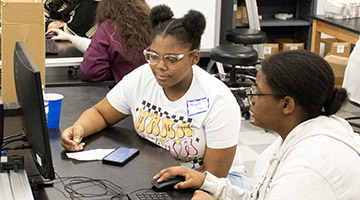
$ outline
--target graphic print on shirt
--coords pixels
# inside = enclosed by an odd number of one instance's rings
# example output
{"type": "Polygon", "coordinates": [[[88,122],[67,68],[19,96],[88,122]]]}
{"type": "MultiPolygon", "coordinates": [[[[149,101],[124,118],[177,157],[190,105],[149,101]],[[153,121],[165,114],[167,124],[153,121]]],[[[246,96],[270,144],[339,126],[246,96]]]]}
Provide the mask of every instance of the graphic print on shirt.
{"type": "Polygon", "coordinates": [[[141,106],[136,109],[136,119],[135,126],[140,136],[156,144],[169,151],[171,155],[181,162],[191,163],[193,165],[188,167],[197,168],[202,167],[203,163],[202,159],[197,158],[198,154],[198,150],[194,147],[194,143],[199,143],[200,139],[196,135],[195,131],[191,128],[192,122],[192,118],[187,118],[183,116],[172,115],[172,114],[155,105],[143,100],[141,106]]]}

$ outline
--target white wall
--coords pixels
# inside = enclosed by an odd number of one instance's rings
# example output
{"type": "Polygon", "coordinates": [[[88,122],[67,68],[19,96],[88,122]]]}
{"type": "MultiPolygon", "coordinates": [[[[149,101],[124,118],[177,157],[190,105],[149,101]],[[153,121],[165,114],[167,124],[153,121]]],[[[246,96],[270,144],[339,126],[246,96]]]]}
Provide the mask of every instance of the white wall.
{"type": "Polygon", "coordinates": [[[220,27],[221,5],[221,1],[219,0],[160,0],[146,0],[150,7],[152,7],[161,4],[165,4],[169,6],[172,10],[176,18],[180,18],[185,14],[191,9],[199,11],[203,13],[206,19],[206,27],[203,35],[201,40],[200,51],[205,52],[210,52],[211,49],[219,44],[220,32],[220,27]]]}
{"type": "Polygon", "coordinates": [[[324,13],[324,4],[326,0],[317,0],[317,5],[316,14],[319,15],[323,15],[324,13]]]}
{"type": "MultiPolygon", "coordinates": [[[[317,4],[316,15],[324,15],[324,5],[326,1],[327,0],[317,0],[317,4]]],[[[320,50],[319,52],[320,56],[324,56],[324,51],[325,45],[322,43],[320,43],[320,50]]],[[[332,36],[330,36],[325,34],[321,34],[322,39],[323,38],[327,38],[332,36]]]]}

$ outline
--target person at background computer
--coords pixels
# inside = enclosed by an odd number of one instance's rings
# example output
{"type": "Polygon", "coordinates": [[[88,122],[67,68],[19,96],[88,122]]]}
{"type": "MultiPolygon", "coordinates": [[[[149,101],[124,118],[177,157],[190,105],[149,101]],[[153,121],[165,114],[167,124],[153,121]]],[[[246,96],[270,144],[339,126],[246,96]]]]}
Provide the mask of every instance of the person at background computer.
{"type": "MultiPolygon", "coordinates": [[[[92,82],[108,80],[113,80],[117,83],[128,73],[137,67],[146,63],[143,54],[143,50],[150,45],[151,24],[149,19],[150,9],[145,0],[103,0],[98,3],[95,22],[100,25],[91,40],[89,48],[85,51],[83,61],[80,68],[84,79],[92,82]]],[[[48,31],[53,31],[59,34],[52,39],[66,39],[72,41],[79,39],[58,29],[52,29],[48,31]]]]}
{"type": "MultiPolygon", "coordinates": [[[[94,22],[97,5],[99,0],[46,0],[44,4],[45,22],[45,32],[51,29],[62,29],[64,32],[75,36],[87,38],[92,38],[98,26],[94,22]]],[[[86,40],[80,40],[80,42],[86,43],[86,40]]]]}
{"type": "Polygon", "coordinates": [[[256,164],[254,174],[255,185],[252,192],[242,190],[231,185],[228,181],[214,177],[211,173],[201,173],[187,168],[175,167],[164,169],[153,177],[161,181],[172,175],[184,175],[187,181],[176,184],[174,188],[201,188],[194,193],[193,200],[220,199],[269,199],[286,200],[290,199],[343,200],[359,199],[360,193],[358,188],[360,177],[360,136],[354,133],[350,125],[343,119],[334,115],[347,99],[347,91],[342,88],[334,88],[334,74],[328,63],[320,57],[308,51],[288,51],[276,54],[264,61],[257,74],[255,87],[251,88],[247,94],[252,115],[254,119],[254,124],[267,130],[272,130],[278,133],[280,137],[261,154],[256,164]]]}
{"type": "Polygon", "coordinates": [[[107,95],[104,99],[90,109],[86,110],[72,126],[62,132],[62,146],[68,151],[78,151],[83,149],[83,138],[100,131],[106,127],[132,115],[135,129],[139,135],[169,151],[182,165],[199,170],[207,170],[219,177],[227,177],[236,185],[249,189],[249,184],[243,173],[244,167],[237,147],[241,120],[240,108],[234,96],[226,85],[196,65],[200,58],[199,46],[206,22],[204,15],[197,11],[191,10],[182,18],[173,18],[173,14],[170,8],[164,5],[158,5],[151,10],[150,18],[153,26],[150,46],[143,51],[148,63],[137,68],[123,78],[107,95]]]}

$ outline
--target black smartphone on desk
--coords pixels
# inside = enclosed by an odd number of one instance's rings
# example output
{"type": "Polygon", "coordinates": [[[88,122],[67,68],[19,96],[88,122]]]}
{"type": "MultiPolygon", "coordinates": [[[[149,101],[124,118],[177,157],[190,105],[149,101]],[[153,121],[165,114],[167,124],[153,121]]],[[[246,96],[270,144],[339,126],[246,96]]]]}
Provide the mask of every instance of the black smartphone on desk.
{"type": "Polygon", "coordinates": [[[102,159],[102,163],[107,164],[116,165],[120,165],[120,166],[124,165],[133,158],[139,154],[139,149],[123,147],[120,147],[116,149],[102,159]]]}

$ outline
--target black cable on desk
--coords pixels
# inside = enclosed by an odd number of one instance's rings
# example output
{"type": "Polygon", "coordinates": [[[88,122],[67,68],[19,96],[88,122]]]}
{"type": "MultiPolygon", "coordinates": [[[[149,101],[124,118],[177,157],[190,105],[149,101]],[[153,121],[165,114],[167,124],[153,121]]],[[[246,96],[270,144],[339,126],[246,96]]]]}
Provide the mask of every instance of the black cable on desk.
{"type": "Polygon", "coordinates": [[[115,184],[108,180],[104,179],[95,179],[87,177],[81,176],[64,177],[60,177],[57,173],[55,173],[56,175],[59,179],[64,187],[64,189],[69,195],[69,197],[64,193],[61,191],[66,198],[77,199],[82,198],[86,198],[103,197],[107,196],[111,197],[111,199],[117,198],[121,199],[121,198],[126,196],[126,195],[121,187],[115,184]],[[80,190],[85,189],[90,187],[97,187],[104,190],[104,192],[100,194],[87,193],[83,193],[78,190],[80,190]],[[80,188],[75,188],[75,186],[77,186],[80,188]]]}

